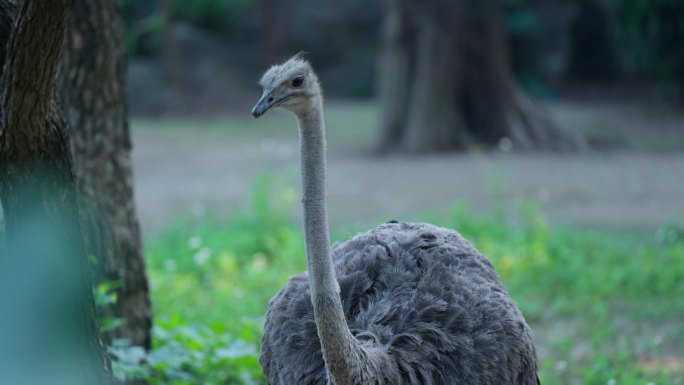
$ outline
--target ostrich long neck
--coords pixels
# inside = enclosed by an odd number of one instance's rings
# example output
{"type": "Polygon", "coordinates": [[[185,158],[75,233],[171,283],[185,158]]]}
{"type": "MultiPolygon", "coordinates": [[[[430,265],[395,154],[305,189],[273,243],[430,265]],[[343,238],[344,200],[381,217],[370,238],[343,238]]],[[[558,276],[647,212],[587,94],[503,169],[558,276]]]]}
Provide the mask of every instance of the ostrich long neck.
{"type": "Polygon", "coordinates": [[[327,369],[333,383],[337,385],[353,384],[353,378],[357,378],[365,356],[357,341],[350,332],[343,311],[329,247],[329,235],[326,206],[326,144],[322,100],[319,96],[313,103],[312,108],[298,116],[299,120],[301,152],[303,211],[306,251],[311,289],[311,296],[318,333],[327,369]]]}

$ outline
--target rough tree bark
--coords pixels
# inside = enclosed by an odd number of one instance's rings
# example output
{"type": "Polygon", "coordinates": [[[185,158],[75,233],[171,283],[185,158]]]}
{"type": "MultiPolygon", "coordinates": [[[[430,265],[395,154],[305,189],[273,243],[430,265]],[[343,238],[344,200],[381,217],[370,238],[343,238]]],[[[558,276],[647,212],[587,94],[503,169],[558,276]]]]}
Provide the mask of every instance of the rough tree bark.
{"type": "Polygon", "coordinates": [[[125,85],[126,55],[123,28],[115,0],[79,0],[73,2],[70,11],[70,22],[57,85],[57,89],[70,129],[70,138],[76,178],[83,195],[81,206],[88,254],[96,258],[96,283],[115,282],[116,303],[100,307],[100,316],[123,319],[124,324],[103,334],[107,342],[114,338],[129,339],[133,344],[150,349],[152,319],[147,277],[142,252],[140,232],[134,205],[130,154],[131,146],[125,85]]]}
{"type": "Polygon", "coordinates": [[[383,53],[381,57],[379,96],[381,107],[380,132],[380,149],[385,150],[400,150],[412,152],[459,150],[475,145],[491,147],[507,142],[517,149],[574,150],[582,146],[582,140],[571,135],[561,133],[517,87],[509,70],[502,4],[500,0],[461,1],[441,0],[422,1],[414,0],[388,0],[383,53]],[[414,40],[406,38],[408,31],[413,31],[414,40]]]}
{"type": "MultiPolygon", "coordinates": [[[[4,212],[6,239],[6,254],[0,261],[0,306],[7,311],[0,321],[0,383],[45,384],[103,384],[109,382],[109,362],[100,338],[95,312],[92,288],[78,215],[77,194],[64,122],[52,96],[53,84],[61,52],[69,4],[69,0],[25,0],[20,3],[10,37],[0,36],[2,43],[6,42],[6,62],[2,70],[0,117],[0,198],[4,212]]],[[[4,0],[0,9],[4,13],[12,4],[4,0]]],[[[9,30],[2,25],[0,34],[9,30]]],[[[4,24],[10,17],[0,17],[4,24]]]]}

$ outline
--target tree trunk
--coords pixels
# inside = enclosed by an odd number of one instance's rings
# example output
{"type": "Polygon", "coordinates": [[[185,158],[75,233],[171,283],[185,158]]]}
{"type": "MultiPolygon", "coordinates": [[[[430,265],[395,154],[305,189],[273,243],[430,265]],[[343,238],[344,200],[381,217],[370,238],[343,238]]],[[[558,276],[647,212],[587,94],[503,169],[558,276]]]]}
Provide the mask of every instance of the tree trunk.
{"type": "Polygon", "coordinates": [[[492,145],[508,135],[508,126],[511,122],[507,121],[506,111],[509,104],[514,102],[512,91],[515,87],[509,73],[509,65],[503,16],[499,13],[503,11],[495,4],[500,0],[481,0],[477,2],[467,2],[463,4],[461,22],[456,26],[461,44],[459,58],[462,74],[459,95],[461,106],[467,113],[469,128],[477,142],[492,145]]]}
{"type": "Polygon", "coordinates": [[[415,29],[411,24],[410,17],[402,0],[391,0],[386,2],[391,5],[387,11],[382,32],[382,39],[385,43],[381,48],[378,71],[378,97],[380,101],[379,136],[379,144],[380,150],[390,150],[399,146],[404,140],[404,123],[407,117],[407,112],[409,105],[409,97],[411,93],[412,59],[415,43],[413,36],[415,29]]]}
{"type": "Polygon", "coordinates": [[[405,124],[405,139],[402,148],[411,152],[441,151],[461,148],[467,144],[468,137],[459,137],[465,134],[459,110],[456,109],[456,91],[457,85],[454,72],[454,62],[455,58],[454,47],[448,27],[435,22],[431,14],[441,12],[441,9],[416,9],[413,14],[417,16],[418,34],[416,55],[416,65],[408,114],[405,124]]]}
{"type": "Polygon", "coordinates": [[[16,15],[16,7],[14,3],[7,0],[2,0],[0,3],[0,76],[2,73],[2,67],[3,67],[7,56],[8,42],[11,35],[13,23],[16,15]]]}
{"type": "Polygon", "coordinates": [[[130,152],[131,147],[125,86],[126,56],[122,22],[119,16],[115,0],[80,0],[73,3],[70,12],[71,21],[66,38],[66,47],[63,54],[57,89],[69,123],[72,152],[76,177],[83,194],[80,204],[82,210],[87,252],[96,259],[96,280],[98,284],[115,282],[116,303],[101,307],[100,317],[122,318],[124,324],[113,330],[105,331],[106,342],[116,338],[128,339],[135,345],[150,348],[151,309],[139,227],[134,206],[130,152]]]}
{"type": "MultiPolygon", "coordinates": [[[[93,293],[78,215],[77,194],[64,122],[52,98],[53,85],[67,23],[69,0],[23,0],[20,5],[6,50],[7,56],[0,83],[2,89],[0,123],[0,199],[4,210],[6,239],[6,254],[0,258],[0,308],[7,310],[0,320],[0,383],[79,385],[108,383],[109,363],[101,340],[95,315],[93,293]]],[[[1,11],[12,5],[3,0],[1,11]]],[[[0,33],[7,32],[6,26],[1,26],[0,33]]],[[[1,17],[3,24],[9,17],[1,17]]],[[[8,36],[0,36],[5,43],[8,36]]]]}
{"type": "Polygon", "coordinates": [[[397,14],[407,15],[402,24],[415,26],[416,45],[407,61],[396,50],[398,33],[386,33],[380,72],[380,89],[381,116],[380,123],[381,139],[380,148],[421,152],[465,149],[477,145],[489,148],[504,144],[517,149],[574,150],[581,147],[582,141],[571,134],[558,131],[552,121],[539,112],[540,108],[532,103],[519,91],[512,78],[507,50],[502,4],[499,0],[464,1],[436,0],[421,2],[414,0],[394,0],[388,2],[387,25],[396,24],[397,14]],[[402,100],[409,100],[407,110],[400,110],[402,100]],[[412,63],[412,71],[403,70],[407,62],[412,63]]]}

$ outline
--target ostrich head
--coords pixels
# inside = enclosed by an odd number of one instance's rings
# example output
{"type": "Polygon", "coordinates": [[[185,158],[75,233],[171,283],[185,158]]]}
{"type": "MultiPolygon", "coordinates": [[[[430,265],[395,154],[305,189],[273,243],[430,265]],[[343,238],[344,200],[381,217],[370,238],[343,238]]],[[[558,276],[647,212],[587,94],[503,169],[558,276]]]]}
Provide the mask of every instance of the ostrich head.
{"type": "Polygon", "coordinates": [[[321,95],[321,89],[318,80],[309,63],[298,54],[281,64],[273,66],[267,70],[259,82],[263,89],[263,94],[261,98],[251,111],[253,117],[257,118],[270,109],[276,107],[282,107],[298,115],[302,114],[312,108],[315,102],[321,95]]]}

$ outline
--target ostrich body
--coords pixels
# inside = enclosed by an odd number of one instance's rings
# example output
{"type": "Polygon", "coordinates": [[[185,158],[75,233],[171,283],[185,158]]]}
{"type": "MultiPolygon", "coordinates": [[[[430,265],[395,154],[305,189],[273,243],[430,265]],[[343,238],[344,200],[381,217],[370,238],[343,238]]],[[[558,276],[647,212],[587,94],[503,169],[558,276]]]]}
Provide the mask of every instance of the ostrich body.
{"type": "Polygon", "coordinates": [[[427,224],[389,222],[335,246],[330,251],[326,209],[325,154],[325,135],[322,94],[318,80],[309,64],[296,55],[283,64],[272,67],[262,77],[263,96],[252,111],[254,118],[279,105],[294,113],[299,123],[301,154],[304,231],[308,272],[293,277],[270,302],[266,316],[260,361],[269,385],[393,385],[397,384],[538,385],[536,357],[530,330],[519,310],[507,293],[489,261],[457,232],[427,224]]]}

